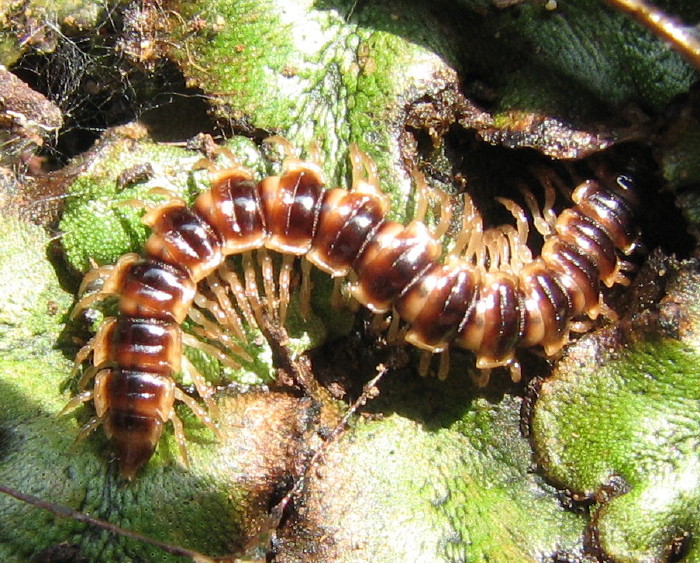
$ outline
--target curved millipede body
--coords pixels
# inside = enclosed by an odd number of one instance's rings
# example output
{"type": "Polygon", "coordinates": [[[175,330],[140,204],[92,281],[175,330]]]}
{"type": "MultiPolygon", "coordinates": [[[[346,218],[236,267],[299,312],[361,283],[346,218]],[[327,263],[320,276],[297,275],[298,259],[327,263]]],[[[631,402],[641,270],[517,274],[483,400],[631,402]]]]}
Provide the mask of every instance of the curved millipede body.
{"type": "Polygon", "coordinates": [[[94,376],[93,390],[80,393],[68,404],[68,409],[93,398],[97,413],[83,434],[102,423],[115,446],[122,476],[129,478],[151,457],[166,422],[171,419],[184,458],[184,440],[181,425],[172,407],[175,399],[185,401],[208,426],[215,428],[205,409],[175,386],[172,376],[181,369],[190,374],[211,412],[211,391],[182,354],[183,342],[211,352],[214,348],[182,333],[181,324],[188,316],[199,324],[200,333],[212,334],[212,325],[192,305],[201,303],[217,319],[228,318],[232,329],[241,334],[240,324],[223,294],[233,295],[247,322],[255,323],[261,307],[249,252],[257,251],[268,303],[273,301],[275,282],[268,250],[283,254],[279,275],[278,317],[283,323],[289,298],[290,270],[293,257],[299,256],[336,278],[353,273],[352,296],[376,314],[393,310],[409,325],[404,340],[428,352],[445,354],[451,345],[475,352],[479,369],[510,366],[514,380],[519,376],[515,348],[538,346],[552,356],[566,343],[574,319],[586,315],[595,319],[603,306],[599,284],[625,283],[620,253],[630,254],[638,237],[633,215],[635,201],[630,178],[623,174],[582,182],[571,194],[574,205],[556,217],[547,208],[548,220],[538,213],[544,242],[540,256],[533,259],[525,246],[528,226],[523,210],[508,200],[501,201],[515,216],[517,226],[484,231],[467,204],[464,231],[450,252],[444,253],[441,241],[421,219],[405,225],[388,220],[389,200],[380,190],[372,162],[361,151],[352,148],[353,187],[327,189],[318,165],[289,157],[281,174],[257,181],[242,167],[210,171],[211,188],[199,194],[191,207],[177,197],[148,209],[142,221],[152,229],[142,256],[126,254],[112,267],[104,267],[87,275],[84,286],[98,278],[105,279],[102,290],[79,301],[76,312],[109,293],[119,297],[119,316],[105,321],[95,338],[78,353],[76,368],[94,351],[93,359],[80,384],[83,389],[94,376]],[[244,254],[244,281],[225,263],[228,256],[244,254]],[[206,295],[197,288],[206,285],[206,295]]]}

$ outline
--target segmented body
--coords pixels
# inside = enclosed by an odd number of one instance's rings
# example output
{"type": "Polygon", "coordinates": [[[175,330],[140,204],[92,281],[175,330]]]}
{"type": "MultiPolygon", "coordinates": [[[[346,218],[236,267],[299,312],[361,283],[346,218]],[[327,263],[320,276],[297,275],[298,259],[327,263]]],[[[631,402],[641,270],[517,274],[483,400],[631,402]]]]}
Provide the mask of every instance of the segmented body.
{"type": "MultiPolygon", "coordinates": [[[[281,175],[268,177],[257,183],[243,167],[211,172],[211,188],[200,194],[191,207],[177,197],[148,211],[142,220],[152,229],[142,256],[125,255],[108,273],[101,293],[119,296],[119,317],[107,320],[94,339],[78,354],[78,365],[94,350],[93,366],[82,383],[95,376],[94,389],[75,398],[70,406],[94,398],[97,414],[91,426],[102,424],[114,443],[122,475],[129,478],[150,458],[168,419],[173,421],[181,446],[185,440],[173,408],[174,399],[184,400],[211,426],[205,411],[175,387],[172,376],[182,368],[192,369],[182,357],[183,336],[180,325],[192,309],[199,284],[223,265],[227,257],[265,248],[289,256],[300,256],[335,277],[356,276],[351,295],[361,304],[377,314],[393,310],[409,325],[405,340],[431,353],[444,353],[452,345],[475,352],[479,369],[510,366],[517,378],[516,347],[540,346],[551,356],[567,341],[572,320],[585,314],[594,319],[601,309],[600,283],[623,282],[619,253],[631,253],[638,235],[633,219],[634,199],[630,177],[623,175],[581,183],[572,193],[574,206],[549,222],[541,255],[514,268],[505,257],[487,265],[461,250],[443,254],[440,238],[420,219],[405,225],[386,219],[389,206],[367,157],[355,149],[352,154],[354,173],[353,189],[327,189],[318,165],[289,158],[281,175]]],[[[285,259],[280,271],[280,318],[284,319],[289,287],[289,260],[285,259]]],[[[522,236],[499,231],[494,238],[504,245],[525,243],[522,236]]],[[[197,386],[212,407],[206,385],[197,386]]],[[[86,298],[78,306],[83,309],[93,298],[86,298]]]]}

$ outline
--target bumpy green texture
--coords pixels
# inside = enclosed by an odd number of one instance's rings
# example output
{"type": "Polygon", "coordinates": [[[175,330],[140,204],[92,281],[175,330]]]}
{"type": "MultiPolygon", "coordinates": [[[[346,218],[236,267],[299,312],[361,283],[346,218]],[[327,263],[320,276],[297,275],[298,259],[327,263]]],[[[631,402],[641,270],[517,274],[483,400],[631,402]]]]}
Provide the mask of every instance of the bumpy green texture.
{"type": "Polygon", "coordinates": [[[148,228],[139,222],[144,210],[129,205],[130,201],[147,200],[153,203],[166,200],[163,196],[148,197],[148,190],[155,187],[167,188],[179,195],[186,191],[189,169],[198,158],[195,154],[175,148],[149,143],[140,143],[124,138],[115,143],[107,142],[100,150],[99,156],[91,161],[84,173],[71,185],[66,201],[65,212],[61,220],[61,228],[66,256],[70,265],[84,273],[93,268],[92,263],[99,265],[114,264],[121,255],[143,246],[148,234],[148,228]],[[121,190],[117,183],[117,176],[129,168],[150,162],[158,179],[157,186],[145,181],[121,190]],[[183,163],[178,175],[170,179],[163,168],[174,161],[183,163]]]}
{"type": "MultiPolygon", "coordinates": [[[[101,429],[83,441],[75,442],[79,430],[91,414],[84,410],[76,415],[57,416],[71,395],[63,390],[68,382],[76,347],[62,334],[73,297],[62,289],[46,254],[49,237],[41,228],[14,217],[6,208],[0,217],[0,288],[4,297],[0,303],[0,390],[2,398],[0,413],[0,483],[60,505],[67,506],[161,540],[213,554],[234,552],[245,528],[259,524],[270,495],[281,475],[289,473],[288,461],[298,435],[305,429],[306,406],[291,397],[262,394],[241,395],[232,399],[221,398],[223,434],[218,441],[183,409],[191,467],[186,471],[181,465],[172,435],[167,431],[152,461],[129,486],[115,477],[114,464],[101,429]],[[246,454],[240,444],[247,444],[246,454]]],[[[26,561],[64,541],[89,561],[160,560],[181,561],[139,541],[127,540],[0,495],[0,560],[10,562],[26,561]]]]}
{"type": "MultiPolygon", "coordinates": [[[[101,429],[75,445],[74,440],[93,412],[89,405],[68,416],[56,418],[69,396],[71,365],[77,349],[89,336],[67,320],[74,295],[65,292],[46,255],[48,235],[24,222],[9,220],[0,227],[0,266],[6,297],[0,304],[0,389],[0,482],[143,533],[211,555],[234,553],[263,558],[274,548],[278,561],[458,561],[535,561],[608,556],[618,560],[662,560],[670,542],[685,531],[698,537],[698,333],[695,321],[683,324],[680,338],[656,333],[618,348],[619,339],[594,348],[586,338],[535,400],[534,431],[538,469],[530,442],[519,432],[525,413],[522,387],[498,388],[499,372],[488,391],[478,392],[466,376],[472,357],[453,351],[453,373],[447,382],[417,378],[417,355],[398,351],[377,398],[366,407],[375,417],[356,416],[305,476],[307,480],[280,524],[267,519],[271,506],[300,476],[347,406],[298,385],[292,389],[219,389],[216,395],[222,436],[216,438],[183,405],[178,406],[188,440],[189,469],[183,467],[169,426],[154,457],[129,485],[116,479],[116,462],[101,429]],[[565,509],[553,484],[582,495],[596,495],[591,514],[565,509]],[[607,486],[611,476],[621,488],[619,496],[607,486]]],[[[522,117],[555,116],[560,122],[605,123],[616,108],[630,101],[653,113],[688,87],[695,75],[677,56],[630,22],[587,0],[561,1],[553,13],[536,1],[499,11],[487,0],[420,6],[416,3],[211,0],[181,3],[167,48],[190,84],[198,86],[218,117],[257,139],[278,132],[303,149],[315,140],[331,184],[349,185],[348,146],[354,142],[375,157],[396,218],[411,216],[411,169],[441,153],[435,176],[453,177],[453,166],[479,126],[462,91],[497,113],[484,119],[505,136],[514,126],[511,111],[522,117]],[[426,112],[425,121],[406,119],[417,101],[450,107],[426,112]],[[446,147],[445,136],[462,126],[456,146],[446,147]]],[[[85,273],[92,261],[109,265],[125,252],[139,251],[148,232],[129,200],[162,201],[164,196],[146,194],[151,187],[167,188],[190,200],[208,186],[205,171],[191,171],[202,154],[149,140],[141,130],[128,127],[105,134],[96,148],[68,170],[78,175],[68,191],[61,229],[66,259],[72,268],[85,273]],[[132,175],[133,184],[121,173],[149,162],[154,177],[132,175]]],[[[75,545],[79,554],[93,561],[156,560],[163,556],[157,549],[51,515],[2,496],[0,500],[0,560],[25,561],[62,542],[75,545]]],[[[328,387],[351,398],[381,360],[367,359],[382,343],[367,340],[332,344],[317,354],[309,375],[315,383],[331,373],[341,382],[328,387]]],[[[312,319],[302,320],[294,299],[287,328],[293,339],[285,348],[298,354],[323,342],[327,333],[346,337],[353,314],[330,309],[330,278],[316,273],[312,319]]],[[[249,384],[271,381],[272,351],[258,333],[250,336],[257,365],[243,372],[226,371],[224,379],[249,384]]],[[[151,40],[147,4],[137,3],[122,15],[138,46],[151,40]]],[[[236,136],[231,150],[262,175],[273,171],[253,141],[236,136]]],[[[195,351],[187,352],[212,381],[220,374],[219,364],[195,351]]],[[[692,142],[665,171],[690,169],[697,153],[692,142]]],[[[699,292],[694,281],[684,285],[681,311],[693,311],[699,292]]],[[[700,558],[696,541],[688,546],[687,559],[700,558]]]]}
{"type": "Polygon", "coordinates": [[[374,421],[360,422],[325,453],[320,469],[311,472],[303,504],[280,536],[281,561],[410,561],[539,561],[558,551],[578,552],[583,520],[564,509],[552,495],[552,491],[530,472],[529,444],[518,431],[521,400],[507,396],[498,403],[464,392],[462,380],[439,387],[430,382],[388,381],[382,390],[392,395],[399,413],[374,421]],[[443,407],[437,411],[428,407],[433,401],[443,407]],[[315,551],[303,555],[311,544],[315,551]]]}
{"type": "MultiPolygon", "coordinates": [[[[617,561],[662,561],[673,540],[681,538],[684,533],[696,537],[700,530],[700,390],[700,339],[698,335],[700,320],[697,298],[700,277],[694,265],[671,273],[676,279],[660,312],[677,324],[679,332],[676,338],[652,336],[639,338],[618,351],[614,332],[583,339],[570,350],[569,357],[558,365],[555,376],[542,385],[533,420],[533,434],[537,454],[546,475],[558,485],[583,496],[595,498],[593,525],[603,551],[617,561]]],[[[699,543],[692,541],[688,547],[688,561],[700,556],[699,543]]]]}
{"type": "Polygon", "coordinates": [[[0,229],[5,239],[0,247],[0,283],[2,298],[0,313],[0,353],[5,360],[21,360],[27,352],[39,356],[51,349],[64,320],[61,314],[70,304],[73,297],[63,291],[56,292],[55,272],[47,258],[48,237],[42,228],[28,223],[17,217],[12,210],[4,209],[0,216],[0,229]]]}
{"type": "Polygon", "coordinates": [[[209,24],[205,40],[194,39],[190,47],[198,60],[209,61],[206,66],[188,64],[187,58],[182,61],[183,71],[192,82],[213,95],[212,100],[220,116],[242,120],[268,132],[281,133],[299,147],[308,147],[313,143],[320,147],[324,168],[332,182],[344,183],[348,169],[348,145],[354,142],[374,158],[384,185],[404,196],[394,196],[393,213],[400,217],[406,206],[406,195],[411,189],[411,177],[404,171],[399,143],[404,108],[411,100],[434,95],[457,80],[455,71],[444,62],[455,54],[441,36],[429,32],[430,24],[438,24],[428,9],[416,4],[409,10],[383,3],[369,3],[352,15],[354,4],[315,3],[305,0],[291,2],[214,0],[203,9],[201,4],[191,5],[209,24]]]}
{"type": "MultiPolygon", "coordinates": [[[[87,272],[95,262],[99,266],[115,263],[122,254],[140,251],[149,233],[148,228],[140,222],[147,206],[165,202],[172,197],[181,197],[191,203],[199,192],[208,188],[206,172],[194,170],[198,162],[206,160],[201,153],[150,141],[143,128],[130,125],[112,130],[93,151],[83,157],[84,164],[79,175],[69,187],[60,227],[63,234],[62,243],[69,264],[78,271],[87,272]],[[167,190],[167,193],[156,193],[151,190],[167,190]]],[[[240,162],[255,171],[261,157],[248,139],[235,138],[229,142],[240,162]]],[[[220,166],[226,167],[226,157],[222,156],[220,166]]]]}
{"type": "MultiPolygon", "coordinates": [[[[504,109],[530,109],[550,115],[590,116],[600,111],[600,103],[613,111],[632,101],[655,111],[660,110],[677,95],[686,92],[697,75],[682,57],[626,16],[607,7],[604,2],[592,2],[588,0],[571,0],[556,2],[553,10],[546,2],[523,2],[519,5],[500,10],[488,9],[481,0],[460,0],[467,14],[472,9],[470,33],[465,33],[466,57],[469,62],[490,75],[497,75],[504,80],[500,87],[500,106],[504,109]]],[[[695,2],[672,2],[669,6],[674,13],[685,17],[688,24],[695,23],[700,16],[695,2]]]]}

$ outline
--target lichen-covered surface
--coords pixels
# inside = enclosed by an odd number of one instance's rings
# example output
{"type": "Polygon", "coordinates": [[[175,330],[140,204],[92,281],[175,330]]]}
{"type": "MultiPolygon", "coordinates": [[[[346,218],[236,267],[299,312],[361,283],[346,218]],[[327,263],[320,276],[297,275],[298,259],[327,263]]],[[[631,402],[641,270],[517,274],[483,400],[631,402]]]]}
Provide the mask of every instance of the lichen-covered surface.
{"type": "MultiPolygon", "coordinates": [[[[469,0],[428,5],[409,2],[222,1],[55,3],[31,1],[0,6],[0,61],[42,90],[51,104],[32,121],[52,123],[55,106],[63,111],[64,131],[58,141],[42,131],[42,141],[73,159],[55,157],[50,165],[27,152],[11,154],[0,174],[0,484],[209,556],[269,557],[281,561],[405,561],[698,560],[699,463],[698,265],[690,259],[698,232],[698,100],[690,91],[698,74],[666,45],[622,15],[586,0],[511,3],[469,0]],[[644,180],[643,221],[649,224],[648,247],[662,246],[641,270],[635,286],[608,296],[621,318],[571,345],[550,375],[548,362],[529,356],[524,363],[526,383],[506,384],[507,374],[494,373],[491,386],[479,390],[468,377],[474,362],[468,354],[454,353],[447,382],[417,376],[418,356],[410,348],[389,346],[362,312],[332,309],[328,276],[315,273],[312,317],[302,320],[294,298],[285,340],[250,334],[252,364],[235,373],[202,356],[191,358],[216,384],[222,436],[218,439],[182,406],[191,467],[183,468],[172,433],[168,430],[154,457],[131,484],[119,480],[109,445],[100,430],[74,443],[92,408],[57,417],[75,389],[72,358],[110,307],[69,320],[81,275],[94,264],[112,264],[122,253],[140,250],[147,233],[133,200],[157,201],[150,188],[166,188],[189,200],[208,185],[200,160],[206,156],[225,167],[226,154],[213,155],[207,137],[186,145],[195,133],[212,133],[259,176],[279,169],[279,150],[260,141],[273,133],[320,157],[331,184],[349,185],[347,147],[354,142],[374,157],[395,218],[408,221],[414,210],[412,170],[421,169],[433,186],[500,196],[502,185],[553,159],[581,158],[627,140],[639,148],[657,173],[644,180]],[[343,426],[341,418],[380,364],[389,367],[380,384],[343,426]],[[96,143],[84,151],[74,134],[82,125],[96,143]],[[273,508],[291,490],[295,493],[281,516],[273,508]]],[[[0,560],[56,559],[62,553],[75,561],[180,560],[153,546],[50,513],[3,495],[0,499],[0,560]]],[[[696,1],[667,3],[689,25],[700,19],[696,1]]]]}
{"type": "Polygon", "coordinates": [[[533,440],[539,463],[549,478],[558,485],[592,501],[590,530],[603,551],[619,561],[664,560],[677,542],[684,542],[688,561],[699,557],[698,544],[690,539],[698,534],[697,512],[700,505],[700,460],[697,455],[700,442],[700,384],[697,293],[700,276],[696,260],[680,264],[670,261],[653,265],[667,282],[667,294],[653,311],[647,310],[633,317],[634,322],[583,339],[570,349],[566,360],[559,363],[552,377],[541,384],[532,424],[533,440]]]}

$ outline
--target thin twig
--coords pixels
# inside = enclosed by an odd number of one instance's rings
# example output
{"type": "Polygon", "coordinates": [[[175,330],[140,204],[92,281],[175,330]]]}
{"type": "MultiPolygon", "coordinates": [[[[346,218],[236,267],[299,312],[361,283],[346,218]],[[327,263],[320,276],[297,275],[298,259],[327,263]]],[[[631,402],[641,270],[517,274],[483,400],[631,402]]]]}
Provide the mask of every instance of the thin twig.
{"type": "Polygon", "coordinates": [[[309,473],[316,463],[325,453],[328,448],[347,426],[350,419],[358,409],[366,403],[376,392],[376,385],[388,370],[382,363],[377,368],[378,374],[364,385],[362,392],[355,402],[351,405],[320,447],[315,452],[309,460],[303,473],[293,486],[271,512],[272,517],[279,523],[286,507],[290,501],[299,493],[304,486],[309,473]]]}
{"type": "Polygon", "coordinates": [[[160,541],[120,527],[106,521],[92,517],[84,513],[76,511],[67,507],[49,502],[32,495],[26,494],[0,484],[0,492],[31,505],[46,510],[59,517],[72,519],[83,523],[101,528],[111,533],[129,538],[155,546],[170,554],[189,558],[198,563],[213,563],[215,560],[198,552],[175,546],[170,545],[160,541]]]}

